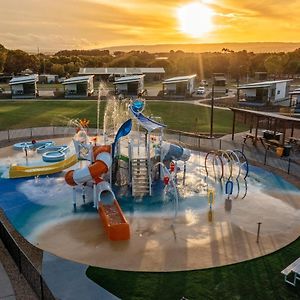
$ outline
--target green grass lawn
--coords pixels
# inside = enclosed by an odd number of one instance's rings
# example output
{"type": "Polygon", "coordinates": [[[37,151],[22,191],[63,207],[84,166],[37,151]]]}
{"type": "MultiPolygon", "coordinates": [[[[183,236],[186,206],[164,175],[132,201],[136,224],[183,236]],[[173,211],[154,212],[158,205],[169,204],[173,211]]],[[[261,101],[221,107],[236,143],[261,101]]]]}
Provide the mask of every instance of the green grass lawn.
{"type": "MultiPolygon", "coordinates": [[[[60,126],[66,126],[68,120],[76,118],[86,118],[90,119],[90,127],[96,127],[96,113],[97,101],[91,101],[78,100],[68,101],[51,100],[37,101],[15,101],[9,100],[7,101],[0,101],[0,130],[8,129],[55,125],[60,126]]],[[[146,115],[160,116],[165,124],[171,129],[197,133],[207,133],[210,129],[210,109],[205,107],[197,106],[191,104],[168,102],[152,102],[148,101],[146,107],[146,115]]],[[[229,111],[219,110],[215,109],[214,133],[230,133],[232,124],[232,113],[229,111]]],[[[106,102],[102,100],[100,111],[101,117],[100,124],[102,124],[103,114],[105,108],[106,102]]],[[[247,129],[243,124],[237,124],[236,131],[241,131],[247,129]]]]}
{"type": "Polygon", "coordinates": [[[124,300],[149,300],[153,299],[168,300],[178,300],[184,297],[190,300],[212,299],[213,300],[251,299],[256,300],[260,299],[264,300],[285,299],[300,299],[300,284],[296,289],[284,283],[284,277],[280,273],[286,266],[299,257],[300,238],[293,243],[286,247],[270,255],[242,263],[223,267],[202,270],[181,272],[163,273],[129,272],[90,267],[87,270],[87,276],[107,290],[124,300]]]}

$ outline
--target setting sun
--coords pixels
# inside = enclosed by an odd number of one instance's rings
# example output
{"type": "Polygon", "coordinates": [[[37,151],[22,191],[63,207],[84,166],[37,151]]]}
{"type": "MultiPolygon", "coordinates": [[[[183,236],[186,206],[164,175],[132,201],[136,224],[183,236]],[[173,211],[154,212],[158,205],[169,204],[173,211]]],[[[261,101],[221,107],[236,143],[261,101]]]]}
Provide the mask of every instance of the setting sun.
{"type": "Polygon", "coordinates": [[[214,14],[213,10],[206,5],[201,3],[194,2],[185,5],[177,9],[177,16],[179,23],[179,27],[182,32],[193,37],[202,37],[206,33],[212,31],[213,27],[213,23],[212,18],[214,14]]]}

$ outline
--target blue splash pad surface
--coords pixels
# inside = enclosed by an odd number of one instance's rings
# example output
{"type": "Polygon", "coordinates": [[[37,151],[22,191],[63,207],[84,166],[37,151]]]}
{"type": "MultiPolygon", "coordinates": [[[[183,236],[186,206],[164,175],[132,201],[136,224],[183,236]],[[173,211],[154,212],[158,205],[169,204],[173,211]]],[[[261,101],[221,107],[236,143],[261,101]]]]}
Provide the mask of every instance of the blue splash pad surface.
{"type": "MultiPolygon", "coordinates": [[[[96,216],[95,210],[91,201],[92,197],[92,189],[87,189],[87,204],[82,204],[81,193],[77,192],[77,212],[73,213],[72,200],[72,189],[64,181],[63,172],[55,175],[47,177],[19,179],[0,179],[1,194],[0,201],[0,205],[15,228],[24,236],[28,238],[36,229],[50,222],[57,222],[67,218],[82,217],[91,217],[96,216]]],[[[160,182],[156,182],[153,187],[153,197],[146,196],[140,199],[131,197],[130,193],[128,189],[118,187],[114,188],[117,198],[125,214],[132,216],[139,215],[174,216],[174,198],[164,193],[164,185],[160,182]]],[[[299,189],[286,181],[283,178],[258,167],[249,166],[249,176],[247,180],[248,186],[248,193],[245,199],[235,201],[251,201],[251,191],[258,189],[262,194],[261,202],[264,198],[264,193],[268,190],[283,192],[287,191],[300,194],[299,189]]],[[[188,185],[190,189],[180,187],[179,204],[179,212],[184,213],[187,211],[207,211],[208,207],[206,192],[195,192],[193,189],[195,183],[191,182],[188,185]]],[[[193,154],[191,161],[187,165],[187,172],[195,181],[199,181],[199,168],[193,159],[198,159],[199,154],[193,154]]],[[[224,196],[224,181],[223,183],[223,192],[219,182],[215,183],[216,195],[216,202],[213,206],[224,205],[225,194],[224,196]]],[[[182,169],[182,164],[178,166],[182,169]]]]}

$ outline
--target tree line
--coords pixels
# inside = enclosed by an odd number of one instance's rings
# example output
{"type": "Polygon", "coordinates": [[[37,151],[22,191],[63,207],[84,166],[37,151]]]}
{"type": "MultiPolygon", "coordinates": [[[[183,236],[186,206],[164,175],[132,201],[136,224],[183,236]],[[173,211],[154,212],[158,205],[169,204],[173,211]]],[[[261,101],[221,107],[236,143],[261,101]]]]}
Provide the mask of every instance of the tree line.
{"type": "Polygon", "coordinates": [[[259,53],[247,52],[246,50],[235,52],[226,48],[220,49],[220,52],[208,53],[186,53],[182,51],[171,51],[167,53],[149,53],[145,51],[132,51],[128,52],[116,51],[112,53],[108,50],[63,50],[51,55],[47,55],[42,53],[36,54],[31,54],[21,50],[9,50],[0,44],[0,73],[3,73],[16,75],[27,69],[31,70],[35,73],[40,73],[56,74],[60,76],[75,76],[81,67],[163,67],[166,72],[166,76],[175,76],[192,74],[196,74],[201,78],[210,78],[213,73],[224,73],[233,79],[241,79],[247,76],[253,76],[255,72],[266,72],[275,78],[283,76],[293,77],[300,73],[300,49],[286,53],[259,53]]]}

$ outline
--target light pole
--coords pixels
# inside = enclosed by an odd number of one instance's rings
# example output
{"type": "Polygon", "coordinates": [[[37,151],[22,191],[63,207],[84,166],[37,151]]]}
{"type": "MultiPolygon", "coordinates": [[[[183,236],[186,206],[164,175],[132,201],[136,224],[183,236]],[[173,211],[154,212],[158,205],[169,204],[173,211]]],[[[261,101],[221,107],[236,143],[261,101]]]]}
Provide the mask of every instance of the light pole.
{"type": "Polygon", "coordinates": [[[210,123],[210,138],[213,138],[213,127],[214,111],[214,79],[212,82],[211,102],[211,108],[210,123]]]}

